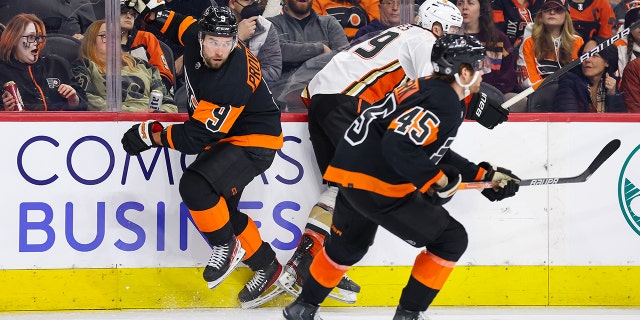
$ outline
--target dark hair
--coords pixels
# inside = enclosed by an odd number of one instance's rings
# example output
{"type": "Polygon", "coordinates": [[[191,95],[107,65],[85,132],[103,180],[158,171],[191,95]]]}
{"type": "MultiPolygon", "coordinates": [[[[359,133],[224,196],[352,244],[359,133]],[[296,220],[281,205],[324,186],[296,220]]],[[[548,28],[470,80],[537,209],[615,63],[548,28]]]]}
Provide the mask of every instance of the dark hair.
{"type": "MultiPolygon", "coordinates": [[[[618,50],[616,46],[612,45],[598,52],[599,56],[609,65],[603,71],[613,77],[618,69],[618,58],[619,60],[618,50]]],[[[578,51],[581,55],[584,48],[589,41],[586,41],[580,48],[578,51]]],[[[575,68],[580,74],[581,72],[581,68],[575,68]]],[[[602,41],[598,42],[599,45],[602,41]]],[[[594,39],[590,41],[595,41],[594,39]]]]}

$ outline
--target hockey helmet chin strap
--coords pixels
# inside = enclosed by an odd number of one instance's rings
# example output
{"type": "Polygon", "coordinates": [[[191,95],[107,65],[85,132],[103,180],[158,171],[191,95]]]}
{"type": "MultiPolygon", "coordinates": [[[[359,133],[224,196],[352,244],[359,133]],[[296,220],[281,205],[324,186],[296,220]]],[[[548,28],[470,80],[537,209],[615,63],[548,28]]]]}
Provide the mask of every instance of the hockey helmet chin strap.
{"type": "Polygon", "coordinates": [[[459,73],[455,73],[454,76],[456,83],[462,87],[463,87],[464,91],[464,98],[465,98],[471,94],[469,87],[476,81],[478,77],[480,72],[479,71],[475,71],[473,77],[470,82],[466,84],[462,84],[461,79],[460,81],[459,73]]]}

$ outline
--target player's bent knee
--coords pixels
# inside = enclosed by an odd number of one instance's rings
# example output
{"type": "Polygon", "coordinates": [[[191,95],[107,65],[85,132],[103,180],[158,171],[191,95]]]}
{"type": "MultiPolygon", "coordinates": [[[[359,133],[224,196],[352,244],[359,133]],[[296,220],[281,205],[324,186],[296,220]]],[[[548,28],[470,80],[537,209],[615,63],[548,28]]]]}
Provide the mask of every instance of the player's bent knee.
{"type": "Polygon", "coordinates": [[[187,207],[193,210],[204,210],[212,206],[211,200],[213,200],[217,197],[212,196],[213,189],[203,176],[193,171],[187,170],[183,174],[180,180],[179,187],[179,192],[183,201],[187,207]]]}
{"type": "Polygon", "coordinates": [[[451,261],[458,261],[466,250],[468,245],[468,236],[464,226],[454,219],[451,219],[449,224],[443,233],[433,243],[426,246],[428,251],[444,259],[451,261]]]}

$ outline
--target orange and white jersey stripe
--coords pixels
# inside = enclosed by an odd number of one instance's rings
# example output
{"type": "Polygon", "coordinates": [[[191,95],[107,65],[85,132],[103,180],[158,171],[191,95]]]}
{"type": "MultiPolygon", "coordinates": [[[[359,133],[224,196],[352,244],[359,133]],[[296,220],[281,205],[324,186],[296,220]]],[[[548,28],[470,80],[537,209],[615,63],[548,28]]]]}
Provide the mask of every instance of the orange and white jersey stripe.
{"type": "Polygon", "coordinates": [[[402,25],[385,30],[377,36],[369,40],[337,54],[310,82],[302,94],[303,99],[309,99],[316,94],[343,94],[360,98],[368,103],[372,103],[381,99],[389,92],[407,80],[431,75],[433,68],[431,62],[431,49],[436,38],[430,31],[415,25],[402,25]]]}

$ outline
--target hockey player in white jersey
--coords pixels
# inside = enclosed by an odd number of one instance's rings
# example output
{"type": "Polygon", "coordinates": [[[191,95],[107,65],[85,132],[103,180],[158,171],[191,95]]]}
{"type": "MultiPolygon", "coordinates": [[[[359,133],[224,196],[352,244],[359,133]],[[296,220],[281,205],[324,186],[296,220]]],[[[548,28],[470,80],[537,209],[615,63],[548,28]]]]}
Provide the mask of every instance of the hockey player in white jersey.
{"type": "MultiPolygon", "coordinates": [[[[308,109],[308,125],[313,148],[320,171],[323,175],[334,154],[337,143],[359,113],[409,79],[432,75],[431,49],[437,37],[447,33],[456,33],[461,26],[463,18],[459,10],[452,2],[444,0],[429,0],[420,6],[416,25],[408,24],[390,28],[372,38],[338,54],[320,71],[314,77],[302,93],[302,98],[308,109]]],[[[311,211],[303,234],[296,250],[278,281],[279,286],[291,294],[297,296],[305,279],[308,275],[308,268],[316,253],[320,251],[327,236],[329,235],[333,209],[337,192],[337,187],[329,185],[311,211]]],[[[360,287],[345,275],[329,296],[334,299],[348,303],[355,303],[360,287]]]]}

